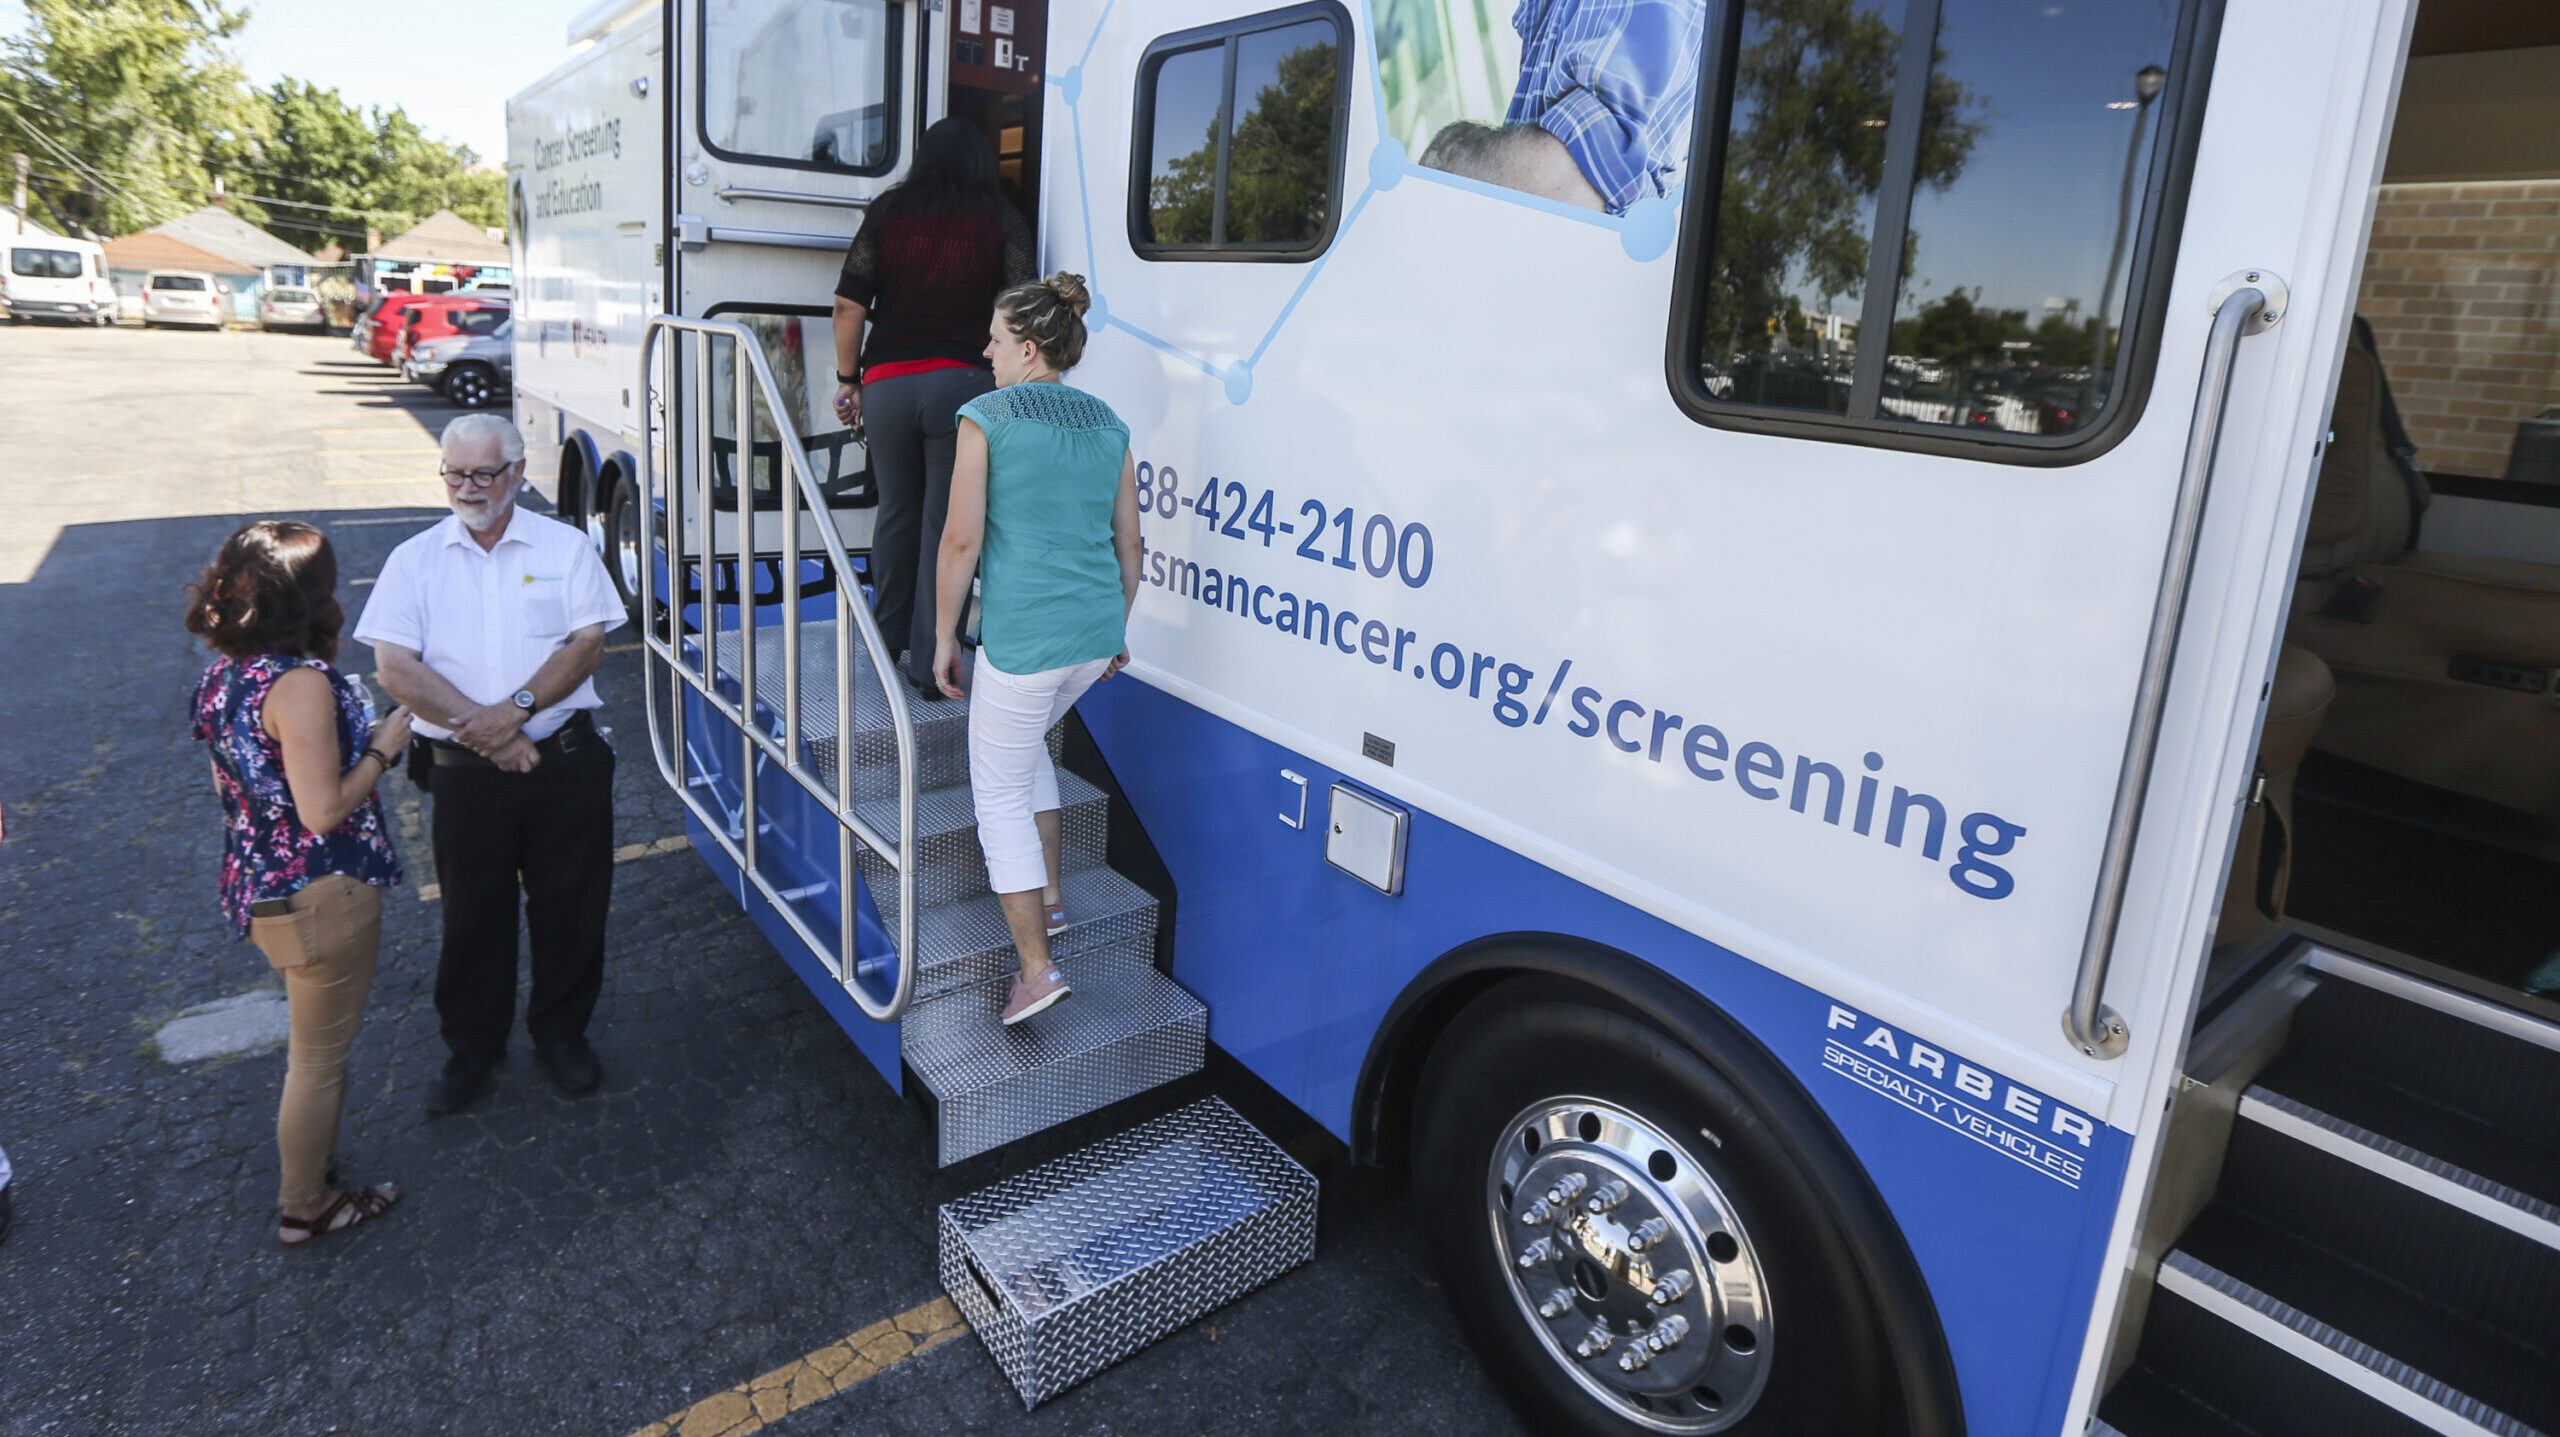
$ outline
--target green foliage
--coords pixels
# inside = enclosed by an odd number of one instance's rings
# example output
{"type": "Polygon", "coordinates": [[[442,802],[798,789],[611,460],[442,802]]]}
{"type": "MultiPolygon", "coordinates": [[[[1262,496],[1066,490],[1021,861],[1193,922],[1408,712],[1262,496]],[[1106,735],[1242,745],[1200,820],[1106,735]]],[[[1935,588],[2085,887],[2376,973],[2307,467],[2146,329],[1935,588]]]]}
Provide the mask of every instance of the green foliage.
{"type": "Polygon", "coordinates": [[[1892,326],[1891,351],[1961,366],[1991,364],[2002,357],[2004,341],[2028,336],[2025,310],[1992,310],[1979,306],[1980,290],[1958,288],[1920,307],[1912,317],[1897,320],[1892,326]]]}
{"type": "Polygon", "coordinates": [[[1203,243],[1219,237],[1230,243],[1286,243],[1310,240],[1320,231],[1329,200],[1337,56],[1333,43],[1318,43],[1293,50],[1278,61],[1275,83],[1264,86],[1236,125],[1229,146],[1225,235],[1214,237],[1218,128],[1213,118],[1199,148],[1166,161],[1149,192],[1155,239],[1161,243],[1203,243]]]}
{"type": "Polygon", "coordinates": [[[401,109],[365,111],[345,102],[337,92],[287,77],[257,96],[270,121],[270,137],[257,147],[254,193],[292,203],[264,206],[242,201],[240,211],[263,213],[268,229],[288,242],[312,250],[334,238],[351,250],[359,248],[366,223],[393,234],[445,206],[476,224],[496,227],[504,224],[504,176],[496,170],[475,168],[476,156],[466,147],[452,147],[427,137],[401,109]]]}
{"type": "Polygon", "coordinates": [[[261,138],[267,115],[253,100],[240,67],[220,46],[238,33],[247,16],[215,0],[25,0],[30,24],[0,50],[0,149],[26,152],[37,167],[36,193],[57,227],[125,234],[182,214],[203,203],[219,159],[261,138]]]}
{"type": "Polygon", "coordinates": [[[399,108],[362,110],[330,91],[290,77],[256,90],[223,45],[241,31],[247,12],[215,0],[27,0],[30,22],[24,34],[0,45],[0,155],[22,150],[35,167],[31,188],[38,210],[57,228],[127,235],[204,205],[220,175],[236,212],[299,247],[313,250],[332,240],[360,250],[368,224],[392,234],[447,206],[477,225],[505,224],[505,177],[467,149],[434,141],[399,108]]]}
{"type": "MultiPolygon", "coordinates": [[[[1855,0],[1755,0],[1749,11],[1737,75],[1733,128],[1727,151],[1708,300],[1710,346],[1736,353],[1786,312],[1788,290],[1797,282],[1823,297],[1859,293],[1866,279],[1873,202],[1882,183],[1889,118],[1901,38],[1882,16],[1855,0]]],[[[1943,54],[1924,101],[1918,163],[1920,182],[1943,190],[1958,177],[1981,131],[1967,87],[1943,74],[1943,54]]]]}
{"type": "Polygon", "coordinates": [[[1275,83],[1262,88],[1252,108],[1238,123],[1230,146],[1226,238],[1239,243],[1287,243],[1313,240],[1321,230],[1329,199],[1336,62],[1335,45],[1322,43],[1296,49],[1280,59],[1275,83]]]}

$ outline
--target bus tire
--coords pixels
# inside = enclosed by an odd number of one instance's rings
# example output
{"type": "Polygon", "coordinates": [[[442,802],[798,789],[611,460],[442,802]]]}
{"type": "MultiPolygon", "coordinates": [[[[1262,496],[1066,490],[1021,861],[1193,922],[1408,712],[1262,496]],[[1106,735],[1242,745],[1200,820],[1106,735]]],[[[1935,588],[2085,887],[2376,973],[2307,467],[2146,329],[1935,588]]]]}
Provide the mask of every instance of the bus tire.
{"type": "Polygon", "coordinates": [[[635,484],[611,468],[598,474],[594,487],[607,490],[604,500],[603,556],[610,579],[630,621],[637,627],[644,623],[638,564],[648,562],[648,546],[635,484]]]}
{"type": "Polygon", "coordinates": [[[1569,1001],[1493,1002],[1462,1013],[1434,1049],[1417,1090],[1412,1189],[1443,1288],[1487,1372],[1535,1433],[1622,1437],[1645,1433],[1820,1434],[1847,1437],[1901,1430],[1893,1365],[1878,1315],[1820,1182],[1793,1157],[1766,1114],[1708,1062],[1655,1028],[1623,1014],[1569,1001]],[[1636,1256],[1647,1222],[1663,1223],[1636,1256]]]}

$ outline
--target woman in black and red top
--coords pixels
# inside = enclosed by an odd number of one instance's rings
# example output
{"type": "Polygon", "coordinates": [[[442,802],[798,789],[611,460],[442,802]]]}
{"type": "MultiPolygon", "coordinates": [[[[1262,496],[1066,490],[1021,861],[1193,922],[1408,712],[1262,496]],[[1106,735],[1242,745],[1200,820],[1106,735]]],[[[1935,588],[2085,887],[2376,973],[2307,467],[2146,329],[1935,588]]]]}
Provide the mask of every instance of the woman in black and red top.
{"type": "Polygon", "coordinates": [[[906,677],[922,698],[940,697],[930,670],[935,650],[935,570],[954,463],[958,407],[994,388],[983,350],[995,298],[1001,291],[1034,278],[1035,259],[1029,226],[1001,194],[994,150],[979,129],[948,117],[927,129],[908,177],[873,201],[843,265],[834,306],[839,418],[865,430],[879,500],[871,565],[876,619],[888,647],[906,650],[906,677]]]}

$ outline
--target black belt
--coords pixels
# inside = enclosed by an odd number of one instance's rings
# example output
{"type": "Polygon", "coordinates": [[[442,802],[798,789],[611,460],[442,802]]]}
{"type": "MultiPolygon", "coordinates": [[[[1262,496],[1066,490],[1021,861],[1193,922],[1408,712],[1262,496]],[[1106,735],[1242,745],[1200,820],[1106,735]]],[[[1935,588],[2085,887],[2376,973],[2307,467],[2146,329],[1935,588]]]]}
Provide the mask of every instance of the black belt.
{"type": "MultiPolygon", "coordinates": [[[[556,758],[601,740],[587,709],[574,712],[553,735],[534,743],[537,753],[546,759],[556,758]]],[[[496,767],[492,762],[463,744],[439,739],[430,741],[435,762],[439,765],[452,765],[472,767],[496,767]]]]}

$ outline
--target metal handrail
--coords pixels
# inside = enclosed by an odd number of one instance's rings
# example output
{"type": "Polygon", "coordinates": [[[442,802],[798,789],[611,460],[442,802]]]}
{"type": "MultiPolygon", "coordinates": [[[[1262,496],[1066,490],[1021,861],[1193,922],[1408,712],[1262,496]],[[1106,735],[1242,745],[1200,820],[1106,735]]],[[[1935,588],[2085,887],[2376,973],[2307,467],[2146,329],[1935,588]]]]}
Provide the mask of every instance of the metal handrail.
{"type": "MultiPolygon", "coordinates": [[[[700,781],[688,777],[682,702],[670,703],[671,748],[660,745],[656,679],[648,676],[643,686],[652,753],[664,778],[722,849],[871,1019],[886,1022],[900,1019],[911,999],[916,965],[916,738],[906,695],[888,679],[890,654],[851,574],[850,560],[759,344],[745,325],[661,314],[648,320],[640,350],[640,394],[653,393],[660,335],[687,333],[699,399],[689,425],[701,542],[692,556],[685,553],[685,486],[672,480],[665,487],[671,578],[693,562],[704,614],[696,664],[687,663],[679,640],[681,602],[671,606],[665,635],[658,626],[654,555],[639,565],[646,654],[667,667],[741,733],[741,813],[736,832],[694,794],[700,781]],[[753,718],[757,700],[753,485],[735,484],[736,555],[728,561],[738,579],[739,703],[721,694],[717,680],[718,616],[713,571],[720,564],[711,479],[711,339],[728,336],[737,356],[732,404],[742,440],[750,429],[754,399],[760,390],[794,481],[779,485],[783,557],[777,592],[783,623],[784,703],[771,734],[753,718]],[[823,942],[759,869],[758,756],[775,764],[836,818],[847,837],[838,846],[839,933],[833,945],[823,942]],[[800,511],[805,502],[837,577],[836,674],[837,761],[834,791],[800,759],[800,511]],[[858,631],[889,709],[897,747],[898,831],[894,843],[857,813],[853,795],[853,635],[858,631]],[[857,981],[878,968],[858,961],[854,840],[876,852],[897,872],[896,973],[892,997],[876,1003],[857,981]]],[[[661,498],[656,443],[638,445],[642,511],[652,516],[661,498]]]]}
{"type": "Polygon", "coordinates": [[[2159,737],[2178,638],[2189,593],[2205,507],[2239,345],[2267,307],[2267,295],[2259,288],[2244,286],[2227,295],[2217,307],[2208,340],[2150,632],[2093,901],[2070,1004],[2061,1018],[2068,1037],[2087,1057],[2119,1057],[2130,1043],[2126,1021],[2103,1000],[2159,737]]]}

